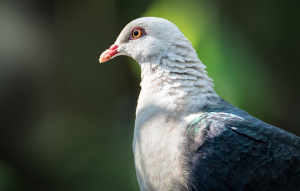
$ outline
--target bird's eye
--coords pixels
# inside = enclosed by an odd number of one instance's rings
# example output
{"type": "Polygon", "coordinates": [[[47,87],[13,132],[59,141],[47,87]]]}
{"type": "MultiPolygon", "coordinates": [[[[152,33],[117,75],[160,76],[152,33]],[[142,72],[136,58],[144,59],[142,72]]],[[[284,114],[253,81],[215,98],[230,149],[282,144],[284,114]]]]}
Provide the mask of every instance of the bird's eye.
{"type": "Polygon", "coordinates": [[[138,28],[134,28],[131,33],[130,39],[133,40],[141,37],[146,34],[145,30],[143,28],[137,27],[138,28]]]}
{"type": "Polygon", "coordinates": [[[135,38],[139,38],[140,37],[142,33],[140,29],[134,29],[132,33],[132,36],[135,38]]]}

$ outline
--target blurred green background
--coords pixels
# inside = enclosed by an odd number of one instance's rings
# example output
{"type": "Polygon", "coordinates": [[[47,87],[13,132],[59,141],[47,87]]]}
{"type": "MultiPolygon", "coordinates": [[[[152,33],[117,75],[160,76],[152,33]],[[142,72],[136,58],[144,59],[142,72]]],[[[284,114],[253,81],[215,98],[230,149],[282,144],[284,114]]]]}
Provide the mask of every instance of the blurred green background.
{"type": "Polygon", "coordinates": [[[299,13],[300,1],[294,0],[250,0],[243,1],[235,0],[198,0],[174,1],[144,0],[140,1],[128,0],[124,1],[120,0],[99,1],[93,0],[78,1],[52,0],[0,0],[0,114],[1,118],[0,133],[0,191],[7,191],[91,191],[138,190],[132,154],[132,144],[136,102],[139,94],[140,68],[132,59],[125,57],[118,57],[104,64],[99,64],[98,59],[101,53],[113,43],[124,26],[133,19],[143,16],[153,16],[162,17],[174,22],[192,43],[202,61],[208,68],[209,75],[214,79],[216,92],[231,103],[247,111],[254,116],[274,125],[294,133],[300,136],[299,117],[299,94],[300,36],[299,13]]]}

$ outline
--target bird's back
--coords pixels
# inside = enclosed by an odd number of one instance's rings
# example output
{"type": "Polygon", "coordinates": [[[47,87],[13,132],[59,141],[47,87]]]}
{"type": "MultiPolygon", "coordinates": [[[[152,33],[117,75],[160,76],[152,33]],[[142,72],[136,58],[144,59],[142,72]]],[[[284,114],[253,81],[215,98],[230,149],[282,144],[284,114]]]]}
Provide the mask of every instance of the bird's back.
{"type": "Polygon", "coordinates": [[[300,190],[300,141],[299,137],[280,129],[265,123],[251,116],[238,108],[232,107],[231,109],[222,111],[206,112],[196,117],[187,129],[188,143],[187,164],[189,171],[189,177],[188,184],[191,190],[288,190],[300,190]]]}

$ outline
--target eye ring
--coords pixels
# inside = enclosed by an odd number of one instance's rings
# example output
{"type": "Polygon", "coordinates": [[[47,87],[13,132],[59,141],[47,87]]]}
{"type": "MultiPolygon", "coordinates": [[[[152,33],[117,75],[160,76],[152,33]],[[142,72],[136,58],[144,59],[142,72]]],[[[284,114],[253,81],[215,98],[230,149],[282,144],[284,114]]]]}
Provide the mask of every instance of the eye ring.
{"type": "Polygon", "coordinates": [[[134,28],[131,32],[130,36],[130,40],[134,40],[139,38],[145,35],[146,35],[145,29],[140,27],[138,27],[134,28]]]}
{"type": "Polygon", "coordinates": [[[141,30],[136,28],[136,30],[135,28],[132,32],[132,37],[134,38],[138,38],[142,35],[142,31],[141,30]]]}

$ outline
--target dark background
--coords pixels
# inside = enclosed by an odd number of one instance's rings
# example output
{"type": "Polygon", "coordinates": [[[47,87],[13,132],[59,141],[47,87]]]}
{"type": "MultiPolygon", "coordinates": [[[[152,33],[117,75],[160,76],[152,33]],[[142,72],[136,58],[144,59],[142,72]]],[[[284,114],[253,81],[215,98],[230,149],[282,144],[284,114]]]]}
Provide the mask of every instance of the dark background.
{"type": "Polygon", "coordinates": [[[264,1],[214,0],[160,1],[144,0],[140,1],[130,0],[124,1],[118,0],[100,1],[92,0],[78,1],[50,0],[0,0],[0,114],[1,118],[0,133],[0,191],[59,191],[138,190],[133,161],[132,146],[136,102],[139,94],[140,71],[138,65],[130,58],[118,57],[104,64],[98,64],[99,55],[113,43],[124,26],[133,19],[143,16],[152,16],[163,17],[175,23],[192,43],[203,63],[208,67],[207,71],[214,80],[217,93],[231,103],[245,110],[264,121],[294,133],[300,136],[299,119],[299,90],[300,38],[299,15],[300,0],[268,0],[264,1]]]}

